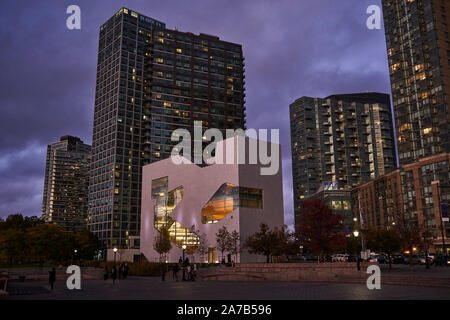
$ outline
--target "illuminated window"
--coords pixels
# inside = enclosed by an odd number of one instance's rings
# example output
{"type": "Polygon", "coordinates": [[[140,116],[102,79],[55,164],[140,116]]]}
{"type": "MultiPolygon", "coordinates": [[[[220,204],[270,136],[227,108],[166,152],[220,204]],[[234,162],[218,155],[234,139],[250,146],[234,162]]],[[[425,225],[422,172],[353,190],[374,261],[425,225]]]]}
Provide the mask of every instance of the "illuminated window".
{"type": "Polygon", "coordinates": [[[159,231],[164,227],[168,229],[171,242],[175,243],[176,246],[180,248],[184,245],[186,245],[186,252],[190,254],[194,252],[197,248],[199,243],[199,239],[197,235],[171,218],[171,215],[176,206],[180,203],[183,197],[184,191],[184,187],[179,187],[169,192],[168,189],[168,178],[166,177],[152,181],[152,198],[157,200],[154,209],[154,227],[159,231]]]}
{"type": "Polygon", "coordinates": [[[391,66],[391,71],[395,71],[400,68],[400,63],[397,63],[391,66]]]}
{"type": "Polygon", "coordinates": [[[262,194],[262,190],[251,188],[239,187],[225,182],[219,189],[210,200],[203,208],[201,213],[202,217],[202,224],[212,223],[216,223],[225,217],[239,207],[261,209],[263,208],[262,194]]]}
{"type": "Polygon", "coordinates": [[[423,134],[426,135],[431,133],[432,132],[432,128],[424,128],[423,130],[423,134]]]}

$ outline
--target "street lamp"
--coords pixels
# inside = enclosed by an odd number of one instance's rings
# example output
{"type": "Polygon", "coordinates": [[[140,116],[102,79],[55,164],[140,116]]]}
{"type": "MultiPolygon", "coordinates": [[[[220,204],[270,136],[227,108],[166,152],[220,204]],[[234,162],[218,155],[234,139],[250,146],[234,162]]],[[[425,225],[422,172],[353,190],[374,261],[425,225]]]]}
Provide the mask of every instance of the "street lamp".
{"type": "Polygon", "coordinates": [[[114,254],[114,267],[116,263],[116,254],[118,250],[115,246],[113,250],[114,254]]]}
{"type": "Polygon", "coordinates": [[[356,229],[353,233],[356,238],[359,236],[359,233],[356,229]]]}
{"type": "Polygon", "coordinates": [[[185,278],[185,255],[186,245],[184,244],[182,245],[183,253],[183,270],[182,281],[183,281],[187,280],[185,278]]]}

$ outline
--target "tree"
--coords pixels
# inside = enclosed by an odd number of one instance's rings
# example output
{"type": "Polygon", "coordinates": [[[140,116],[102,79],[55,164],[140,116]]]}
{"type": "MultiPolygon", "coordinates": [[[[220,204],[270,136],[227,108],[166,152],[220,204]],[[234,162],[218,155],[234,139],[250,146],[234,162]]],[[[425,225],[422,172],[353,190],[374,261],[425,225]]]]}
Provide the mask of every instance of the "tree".
{"type": "Polygon", "coordinates": [[[361,243],[359,239],[356,237],[350,236],[346,238],[346,243],[345,252],[349,254],[355,255],[359,255],[362,250],[361,243]]]}
{"type": "Polygon", "coordinates": [[[426,229],[423,225],[419,225],[417,221],[406,220],[406,217],[403,216],[395,225],[395,230],[400,240],[402,246],[404,250],[409,252],[409,263],[411,267],[413,266],[412,259],[413,254],[415,250],[414,249],[421,246],[424,242],[422,236],[424,234],[426,234],[426,229]]]}
{"type": "Polygon", "coordinates": [[[0,232],[0,256],[8,262],[11,267],[13,262],[19,260],[24,257],[25,250],[25,233],[21,230],[12,229],[8,229],[0,232]]]}
{"type": "Polygon", "coordinates": [[[334,213],[324,202],[318,199],[302,201],[301,217],[297,232],[299,240],[303,245],[317,254],[320,260],[324,260],[327,255],[334,252],[337,249],[345,246],[345,235],[343,223],[343,217],[339,214],[334,213]]]}
{"type": "Polygon", "coordinates": [[[97,253],[99,241],[97,237],[91,232],[87,230],[83,230],[74,234],[74,246],[73,250],[77,250],[76,258],[81,259],[92,260],[97,253]]]}
{"type": "Polygon", "coordinates": [[[41,264],[46,261],[61,261],[68,260],[72,255],[73,241],[71,241],[69,233],[65,233],[61,228],[53,224],[40,224],[28,229],[27,233],[29,237],[29,244],[30,256],[32,257],[41,264]]]}
{"type": "Polygon", "coordinates": [[[398,234],[395,230],[389,229],[391,230],[385,229],[373,229],[368,231],[367,236],[367,244],[369,248],[378,252],[381,252],[387,255],[389,259],[389,268],[392,269],[392,255],[400,250],[401,250],[401,240],[398,234]]]}
{"type": "Polygon", "coordinates": [[[267,263],[270,263],[270,258],[276,245],[277,237],[276,233],[272,232],[267,224],[261,223],[257,232],[245,240],[244,246],[250,254],[258,254],[266,256],[267,263]]]}
{"type": "Polygon", "coordinates": [[[229,245],[229,240],[230,234],[225,225],[221,228],[220,228],[216,234],[216,239],[217,247],[221,253],[222,257],[222,260],[224,260],[224,252],[228,249],[229,245]]]}
{"type": "Polygon", "coordinates": [[[237,261],[237,254],[241,252],[240,241],[240,237],[239,233],[235,230],[230,234],[229,235],[228,242],[228,246],[227,250],[230,254],[235,256],[235,261],[237,261]]]}
{"type": "Polygon", "coordinates": [[[196,234],[197,234],[199,239],[199,243],[197,248],[197,252],[199,255],[202,262],[204,261],[204,256],[208,254],[209,252],[209,246],[208,242],[207,235],[204,233],[197,232],[196,234]]]}
{"type": "Polygon", "coordinates": [[[172,244],[170,239],[170,235],[169,231],[167,227],[162,227],[159,231],[160,234],[155,237],[154,246],[155,251],[159,253],[160,255],[160,262],[163,262],[163,255],[169,253],[172,248],[172,244]]]}

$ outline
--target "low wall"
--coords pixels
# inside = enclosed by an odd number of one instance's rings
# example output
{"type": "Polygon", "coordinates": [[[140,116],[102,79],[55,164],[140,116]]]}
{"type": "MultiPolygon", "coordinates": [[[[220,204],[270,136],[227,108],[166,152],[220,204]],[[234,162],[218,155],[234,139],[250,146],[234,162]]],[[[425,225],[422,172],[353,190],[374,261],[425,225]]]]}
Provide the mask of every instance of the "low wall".
{"type": "Polygon", "coordinates": [[[236,264],[234,268],[220,267],[203,271],[200,276],[204,281],[297,281],[328,282],[332,281],[357,282],[365,282],[368,276],[366,271],[369,265],[374,263],[361,263],[359,272],[356,263],[300,263],[296,264],[292,263],[276,263],[272,264],[236,264]]]}
{"type": "MultiPolygon", "coordinates": [[[[19,280],[23,277],[25,277],[25,280],[33,280],[46,281],[48,280],[50,268],[12,268],[8,269],[6,268],[4,269],[0,269],[0,277],[4,277],[11,281],[19,280]]],[[[94,279],[103,279],[103,269],[90,267],[81,268],[81,278],[85,280],[94,279]]],[[[61,268],[55,268],[56,274],[56,280],[65,280],[71,275],[66,273],[67,267],[61,268]]]]}

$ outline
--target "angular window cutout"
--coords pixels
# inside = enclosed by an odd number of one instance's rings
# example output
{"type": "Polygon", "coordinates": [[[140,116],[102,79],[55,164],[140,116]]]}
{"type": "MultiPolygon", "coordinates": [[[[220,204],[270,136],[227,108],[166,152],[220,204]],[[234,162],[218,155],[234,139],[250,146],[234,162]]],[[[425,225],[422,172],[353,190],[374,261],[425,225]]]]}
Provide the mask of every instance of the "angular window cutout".
{"type": "Polygon", "coordinates": [[[239,207],[262,209],[263,207],[262,190],[260,189],[241,187],[236,186],[229,183],[224,183],[203,208],[201,213],[202,217],[202,223],[204,224],[217,223],[229,214],[239,207]]]}
{"type": "Polygon", "coordinates": [[[179,187],[169,192],[168,189],[168,177],[165,177],[152,181],[152,198],[157,200],[154,209],[154,227],[160,232],[163,227],[166,227],[169,231],[170,239],[175,245],[181,249],[183,245],[186,245],[186,252],[189,254],[195,252],[199,243],[199,239],[197,235],[170,217],[173,211],[183,198],[184,191],[184,187],[179,187]]]}

